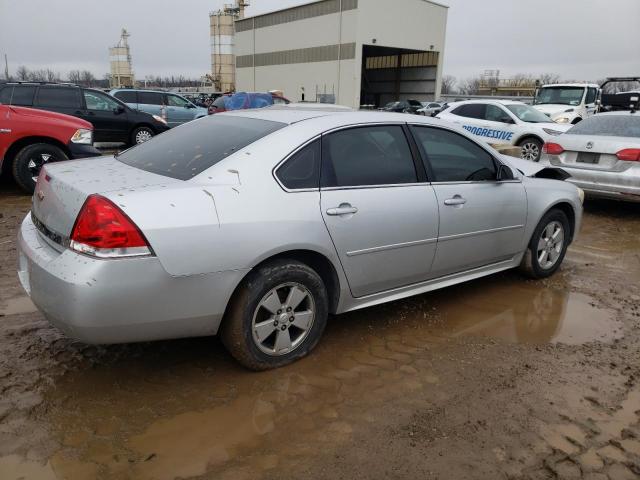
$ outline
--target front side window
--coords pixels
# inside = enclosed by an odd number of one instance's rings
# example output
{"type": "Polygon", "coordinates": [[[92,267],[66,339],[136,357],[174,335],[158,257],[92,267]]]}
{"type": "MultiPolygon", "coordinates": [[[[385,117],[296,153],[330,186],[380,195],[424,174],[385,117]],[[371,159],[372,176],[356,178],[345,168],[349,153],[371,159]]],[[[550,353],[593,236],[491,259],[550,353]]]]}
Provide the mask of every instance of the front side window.
{"type": "Polygon", "coordinates": [[[427,163],[426,168],[431,167],[431,171],[434,176],[433,182],[458,182],[481,181],[496,181],[497,173],[495,162],[490,154],[472,141],[457,133],[439,128],[411,126],[412,131],[427,163]]]}
{"type": "Polygon", "coordinates": [[[75,88],[51,87],[40,87],[37,97],[37,106],[49,107],[72,108],[81,108],[79,89],[75,88]]]}
{"type": "Polygon", "coordinates": [[[168,95],[167,98],[169,107],[170,106],[172,106],[185,108],[189,106],[189,102],[182,98],[175,95],[168,95]]]}
{"type": "Polygon", "coordinates": [[[85,100],[87,110],[104,111],[112,111],[117,108],[121,106],[120,104],[111,98],[107,95],[96,92],[88,91],[83,91],[83,93],[85,100]]]}
{"type": "Polygon", "coordinates": [[[163,94],[156,92],[138,92],[138,103],[146,105],[163,105],[163,94]]]}
{"type": "Polygon", "coordinates": [[[118,155],[117,159],[126,164],[146,171],[182,180],[187,180],[195,176],[231,155],[262,138],[286,126],[285,123],[240,117],[213,115],[196,122],[190,122],[178,128],[172,129],[118,155]]]}
{"type": "Polygon", "coordinates": [[[397,125],[360,127],[343,130],[323,136],[322,187],[340,187],[386,185],[413,183],[417,182],[417,178],[413,158],[402,127],[397,125]]]}
{"type": "Polygon", "coordinates": [[[587,94],[585,102],[587,105],[594,104],[596,100],[597,96],[597,89],[595,88],[589,87],[591,88],[588,88],[587,94]]]}
{"type": "Polygon", "coordinates": [[[504,123],[510,123],[511,119],[509,115],[501,108],[497,106],[488,104],[486,106],[485,119],[489,121],[504,123]]]}
{"type": "Polygon", "coordinates": [[[307,189],[319,187],[321,157],[321,143],[319,139],[304,147],[293,155],[281,166],[276,170],[276,175],[282,184],[289,189],[307,189]]]}

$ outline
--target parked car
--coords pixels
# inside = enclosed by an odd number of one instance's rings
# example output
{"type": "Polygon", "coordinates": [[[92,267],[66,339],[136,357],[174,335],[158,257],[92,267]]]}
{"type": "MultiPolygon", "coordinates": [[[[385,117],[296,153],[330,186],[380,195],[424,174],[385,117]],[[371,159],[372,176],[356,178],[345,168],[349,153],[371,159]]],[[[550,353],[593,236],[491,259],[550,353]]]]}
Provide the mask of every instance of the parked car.
{"type": "Polygon", "coordinates": [[[601,113],[582,121],[565,133],[544,146],[544,153],[541,164],[560,167],[571,175],[570,181],[584,190],[588,196],[609,198],[635,202],[640,202],[640,114],[620,111],[601,113]]]}
{"type": "Polygon", "coordinates": [[[0,103],[41,109],[65,114],[77,117],[90,122],[94,127],[94,142],[105,142],[124,143],[130,145],[139,144],[164,131],[169,128],[165,120],[158,116],[151,115],[131,109],[119,100],[101,91],[70,84],[61,84],[22,82],[11,82],[0,86],[0,103]]]}
{"type": "Polygon", "coordinates": [[[216,99],[211,105],[209,109],[210,114],[221,113],[227,111],[258,108],[262,108],[273,105],[286,105],[292,102],[283,97],[269,93],[249,92],[238,92],[233,94],[226,94],[216,99]]]}
{"type": "Polygon", "coordinates": [[[422,102],[422,107],[415,112],[418,114],[428,116],[434,116],[441,112],[444,108],[445,104],[438,102],[422,102]]]}
{"type": "Polygon", "coordinates": [[[436,116],[439,118],[460,125],[475,136],[493,145],[515,145],[521,147],[521,155],[523,159],[531,161],[539,161],[542,151],[543,144],[558,135],[569,129],[571,125],[562,125],[552,122],[548,117],[532,107],[517,101],[498,100],[494,101],[484,100],[473,100],[450,104],[448,108],[436,116]]]}
{"type": "Polygon", "coordinates": [[[533,104],[535,108],[549,117],[552,121],[563,124],[575,124],[595,114],[597,107],[597,101],[600,95],[600,87],[596,84],[592,84],[571,83],[569,84],[554,84],[544,85],[537,89],[534,97],[533,104]]]}
{"type": "Polygon", "coordinates": [[[397,101],[389,102],[379,110],[390,112],[407,113],[416,113],[423,106],[420,102],[416,100],[403,100],[401,101],[397,101]]]}
{"type": "Polygon", "coordinates": [[[204,117],[208,115],[208,109],[197,106],[183,97],[177,94],[159,91],[147,90],[125,89],[115,89],[110,91],[110,95],[120,100],[133,109],[164,118],[170,127],[174,127],[195,119],[204,117]]]}
{"type": "Polygon", "coordinates": [[[36,181],[43,165],[63,160],[99,156],[100,152],[92,146],[93,136],[93,127],[89,122],[66,115],[40,110],[0,104],[0,174],[4,169],[9,168],[17,184],[27,193],[33,193],[36,181]]]}
{"type": "Polygon", "coordinates": [[[227,348],[246,367],[259,370],[285,365],[308,354],[319,341],[329,316],[391,301],[520,266],[534,278],[550,277],[559,267],[568,246],[579,230],[582,216],[581,194],[573,184],[548,178],[564,178],[560,170],[502,156],[463,130],[427,117],[371,112],[309,111],[266,108],[214,115],[172,130],[117,156],[63,166],[47,165],[42,173],[52,180],[38,183],[38,195],[19,232],[19,276],[26,291],[47,318],[70,336],[92,343],[116,343],[219,334],[227,348]]]}

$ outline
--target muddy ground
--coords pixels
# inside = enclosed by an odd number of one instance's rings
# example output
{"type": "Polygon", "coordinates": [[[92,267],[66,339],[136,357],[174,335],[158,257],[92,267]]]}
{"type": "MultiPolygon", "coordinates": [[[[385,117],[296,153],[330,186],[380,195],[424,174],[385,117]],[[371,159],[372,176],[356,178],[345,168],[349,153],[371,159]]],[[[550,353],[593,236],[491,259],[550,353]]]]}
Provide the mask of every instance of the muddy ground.
{"type": "Polygon", "coordinates": [[[322,341],[314,354],[291,366],[262,374],[245,371],[232,360],[215,338],[103,347],[87,346],[66,338],[43,320],[22,292],[15,273],[15,234],[31,202],[5,180],[0,186],[0,479],[162,479],[185,478],[218,479],[554,479],[640,479],[640,205],[588,201],[581,235],[570,249],[561,271],[548,281],[532,282],[510,272],[406,300],[332,318],[322,341]]]}

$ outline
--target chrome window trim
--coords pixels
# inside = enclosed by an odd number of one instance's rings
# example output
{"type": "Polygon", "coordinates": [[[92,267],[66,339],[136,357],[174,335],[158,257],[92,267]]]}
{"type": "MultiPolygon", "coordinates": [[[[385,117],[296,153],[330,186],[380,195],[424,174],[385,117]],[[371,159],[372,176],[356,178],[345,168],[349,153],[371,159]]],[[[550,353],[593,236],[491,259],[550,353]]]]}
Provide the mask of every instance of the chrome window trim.
{"type": "Polygon", "coordinates": [[[291,189],[285,186],[278,177],[276,171],[283,165],[295,155],[300,151],[315,141],[321,139],[322,135],[321,133],[306,141],[288,154],[280,161],[276,165],[272,170],[272,175],[278,184],[285,192],[289,193],[312,192],[316,192],[320,190],[318,178],[318,188],[311,188],[291,189]]]}
{"type": "Polygon", "coordinates": [[[423,245],[437,243],[438,239],[436,236],[436,238],[432,238],[413,241],[399,243],[397,244],[386,245],[358,250],[347,252],[346,255],[350,257],[373,253],[397,249],[419,245],[423,245]]]}
{"type": "Polygon", "coordinates": [[[353,186],[324,187],[319,188],[322,191],[350,190],[365,189],[370,189],[393,188],[407,187],[424,186],[428,186],[431,184],[428,182],[411,182],[413,183],[395,184],[369,185],[353,186]]]}
{"type": "Polygon", "coordinates": [[[524,225],[512,225],[514,226],[501,227],[490,229],[471,232],[467,232],[459,234],[450,235],[444,236],[438,238],[438,242],[441,242],[475,236],[504,231],[514,230],[524,228],[524,225]]]}

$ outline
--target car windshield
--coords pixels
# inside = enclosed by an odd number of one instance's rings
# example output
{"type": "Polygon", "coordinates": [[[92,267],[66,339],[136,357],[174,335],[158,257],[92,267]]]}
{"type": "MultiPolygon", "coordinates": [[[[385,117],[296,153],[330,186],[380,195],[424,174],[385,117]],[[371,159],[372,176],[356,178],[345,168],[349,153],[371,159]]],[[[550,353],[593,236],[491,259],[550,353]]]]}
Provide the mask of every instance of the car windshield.
{"type": "Polygon", "coordinates": [[[286,126],[285,123],[225,115],[215,115],[191,122],[172,129],[120,154],[115,158],[126,164],[150,172],[182,180],[187,180],[199,174],[229,156],[260,139],[286,126]]]}
{"type": "Polygon", "coordinates": [[[624,137],[640,138],[640,114],[632,115],[597,115],[586,119],[580,122],[570,129],[566,134],[583,135],[624,137]]]}
{"type": "Polygon", "coordinates": [[[538,91],[533,103],[539,105],[546,104],[557,104],[577,106],[581,103],[586,87],[543,87],[538,91]]]}
{"type": "Polygon", "coordinates": [[[507,108],[519,119],[524,122],[531,123],[547,123],[551,122],[550,118],[545,115],[539,111],[528,105],[511,104],[513,105],[506,105],[507,108]]]}

